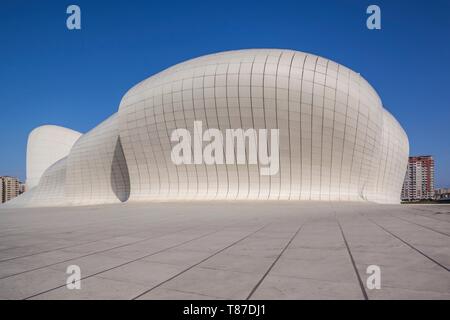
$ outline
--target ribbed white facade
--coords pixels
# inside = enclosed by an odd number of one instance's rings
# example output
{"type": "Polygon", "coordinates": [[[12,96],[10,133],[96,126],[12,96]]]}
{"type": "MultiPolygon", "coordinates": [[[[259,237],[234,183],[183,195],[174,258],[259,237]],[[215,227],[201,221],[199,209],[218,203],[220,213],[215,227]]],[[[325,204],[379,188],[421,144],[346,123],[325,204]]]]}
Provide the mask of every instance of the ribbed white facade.
{"type": "Polygon", "coordinates": [[[97,204],[130,201],[176,200],[267,200],[311,200],[372,201],[382,203],[398,203],[407,164],[409,148],[407,136],[399,124],[389,112],[385,110],[377,93],[360,75],[337,63],[311,54],[288,50],[267,50],[259,49],[226,52],[205,56],[179,64],[153,76],[133,87],[123,98],[117,113],[77,140],[67,157],[49,168],[42,177],[38,186],[10,204],[20,206],[97,204]],[[192,131],[194,121],[201,121],[205,129],[280,129],[279,170],[275,175],[261,176],[258,164],[174,164],[171,159],[171,151],[174,145],[170,138],[173,131],[182,128],[192,131]]]}

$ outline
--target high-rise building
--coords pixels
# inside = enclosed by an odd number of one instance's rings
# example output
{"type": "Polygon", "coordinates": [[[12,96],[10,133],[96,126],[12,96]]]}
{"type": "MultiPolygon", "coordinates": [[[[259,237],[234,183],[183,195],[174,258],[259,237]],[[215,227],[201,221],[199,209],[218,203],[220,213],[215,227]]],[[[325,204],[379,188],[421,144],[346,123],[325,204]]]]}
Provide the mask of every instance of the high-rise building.
{"type": "Polygon", "coordinates": [[[407,170],[401,196],[403,201],[414,201],[434,198],[434,160],[432,156],[426,155],[428,156],[414,156],[409,158],[407,170]]]}
{"type": "Polygon", "coordinates": [[[17,197],[20,193],[20,182],[17,178],[8,176],[2,176],[1,178],[0,176],[0,180],[1,188],[0,186],[1,196],[1,201],[2,203],[10,200],[13,198],[17,197]]]}

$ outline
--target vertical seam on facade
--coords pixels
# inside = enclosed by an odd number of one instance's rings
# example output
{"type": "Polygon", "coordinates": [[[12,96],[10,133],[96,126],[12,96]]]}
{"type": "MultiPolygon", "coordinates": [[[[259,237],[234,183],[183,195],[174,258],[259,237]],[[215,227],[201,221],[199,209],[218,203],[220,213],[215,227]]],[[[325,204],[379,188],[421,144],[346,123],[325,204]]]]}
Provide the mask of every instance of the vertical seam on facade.
{"type": "MultiPolygon", "coordinates": [[[[334,95],[333,116],[332,128],[331,147],[331,152],[330,165],[329,190],[329,200],[333,200],[331,199],[332,183],[333,163],[334,140],[336,116],[337,86],[337,72],[336,74],[336,78],[334,91],[334,95]]],[[[325,89],[327,88],[326,84],[328,76],[328,66],[329,62],[328,60],[327,67],[327,73],[325,79],[325,89]]]]}
{"type": "MultiPolygon", "coordinates": [[[[176,82],[176,80],[172,80],[171,83],[171,93],[170,91],[171,97],[171,105],[172,109],[173,119],[175,130],[177,130],[178,129],[175,118],[174,103],[173,99],[174,91],[174,82],[176,82]]],[[[178,184],[177,193],[175,197],[176,198],[178,198],[180,194],[180,179],[179,170],[180,170],[179,166],[172,163],[175,166],[177,175],[177,186],[178,184]]],[[[171,144],[171,136],[172,135],[168,136],[170,146],[171,144]]]]}
{"type": "MultiPolygon", "coordinates": [[[[158,184],[152,188],[152,184],[150,181],[150,189],[149,189],[152,196],[153,198],[154,194],[159,194],[159,187],[161,183],[160,170],[158,162],[155,154],[153,144],[149,143],[154,163],[156,165],[156,169],[158,178],[158,184]],[[155,190],[153,194],[152,195],[152,190],[155,190]]],[[[154,107],[153,102],[154,104],[154,91],[152,91],[152,105],[151,107],[155,130],[156,128],[156,120],[153,109],[154,107]]],[[[149,142],[151,142],[150,137],[149,129],[150,125],[147,125],[146,132],[147,130],[147,135],[149,139],[149,142]]],[[[130,192],[131,190],[131,179],[130,181],[130,192]]],[[[146,122],[147,120],[147,113],[146,116],[146,122]]]]}
{"type": "MultiPolygon", "coordinates": [[[[339,200],[343,200],[341,194],[342,176],[343,170],[343,166],[345,150],[347,129],[348,109],[349,109],[348,104],[348,91],[347,93],[347,100],[345,106],[346,107],[344,123],[344,133],[342,145],[342,150],[340,166],[339,185],[339,200]]],[[[336,86],[336,100],[337,98],[338,88],[338,84],[340,79],[339,75],[341,67],[342,66],[338,65],[337,75],[336,86]]],[[[350,173],[351,175],[351,170],[350,173]]],[[[349,199],[344,199],[347,200],[349,199]]]]}
{"type": "MultiPolygon", "coordinates": [[[[369,162],[370,162],[364,186],[368,185],[369,187],[368,191],[364,191],[365,196],[365,200],[373,200],[378,201],[377,198],[378,196],[374,189],[374,184],[371,182],[375,180],[373,175],[376,174],[378,175],[378,170],[374,167],[373,162],[375,157],[377,158],[377,162],[380,163],[378,156],[380,156],[380,152],[376,150],[377,144],[375,139],[375,135],[378,134],[371,129],[370,122],[369,120],[368,129],[372,134],[368,137],[372,139],[372,152],[369,158],[369,162]]],[[[360,84],[359,82],[359,95],[361,95],[360,84]]],[[[370,117],[371,112],[369,111],[368,121],[370,117]]],[[[378,128],[378,132],[381,132],[382,129],[378,128]]],[[[375,121],[373,125],[376,125],[375,121]]],[[[376,117],[375,120],[376,122],[376,117]]]]}
{"type": "MultiPolygon", "coordinates": [[[[324,132],[325,110],[325,93],[326,75],[328,70],[328,66],[329,60],[327,60],[326,64],[326,68],[324,78],[323,90],[322,103],[322,119],[321,140],[321,159],[320,164],[321,162],[320,171],[320,175],[319,194],[319,198],[321,201],[323,196],[322,191],[322,181],[323,179],[322,174],[323,164],[324,166],[323,160],[324,156],[323,155],[324,148],[323,144],[324,132]]],[[[328,190],[328,200],[330,200],[329,189],[328,190]]],[[[330,188],[329,184],[327,188],[330,188]]],[[[331,153],[333,151],[330,151],[330,155],[331,153]]]]}
{"type": "MultiPolygon", "coordinates": [[[[358,189],[363,188],[359,191],[360,193],[361,198],[365,200],[365,195],[364,191],[367,181],[365,181],[361,182],[361,177],[363,173],[368,173],[366,172],[370,170],[364,170],[363,172],[363,165],[365,164],[365,160],[367,148],[366,148],[368,136],[369,127],[370,123],[370,109],[368,112],[366,130],[364,137],[363,154],[362,160],[360,165],[358,177],[358,189]],[[363,186],[360,186],[362,182],[363,186]]],[[[360,101],[360,87],[358,86],[359,99],[360,101]]]]}
{"type": "MultiPolygon", "coordinates": [[[[196,110],[194,97],[194,93],[195,73],[195,68],[194,70],[192,80],[191,92],[192,94],[192,105],[194,116],[195,119],[198,120],[196,113],[196,110]]],[[[204,196],[206,197],[209,192],[209,182],[208,169],[206,164],[204,160],[202,160],[206,178],[206,191],[204,196]]],[[[201,150],[202,154],[202,159],[203,157],[203,126],[200,139],[202,142],[201,150]]],[[[193,198],[197,198],[199,196],[199,192],[197,190],[196,196],[193,198]]],[[[206,118],[206,112],[205,114],[205,120],[206,118]]],[[[202,67],[198,67],[199,69],[202,67]]],[[[204,74],[204,70],[203,68],[203,72],[204,74]]],[[[194,134],[195,136],[195,131],[194,134]]],[[[199,184],[198,187],[199,189],[199,184]]]]}
{"type": "MultiPolygon", "coordinates": [[[[292,154],[291,139],[290,118],[290,91],[291,73],[293,61],[295,54],[296,53],[292,52],[291,51],[292,55],[290,62],[289,72],[287,84],[287,114],[288,134],[289,156],[289,186],[288,199],[291,200],[292,190],[292,158],[291,160],[292,154]]],[[[280,181],[280,190],[281,188],[281,179],[280,181]]]]}
{"type": "MultiPolygon", "coordinates": [[[[219,64],[216,61],[215,65],[214,78],[213,90],[214,94],[214,103],[216,111],[217,123],[217,124],[220,130],[221,128],[220,122],[217,105],[216,86],[217,70],[219,64]]],[[[228,195],[230,181],[229,176],[228,169],[225,160],[225,164],[222,166],[226,169],[222,171],[226,171],[227,181],[226,186],[227,190],[225,195],[224,198],[227,199],[228,195]]],[[[222,145],[224,160],[226,159],[226,151],[225,146],[223,143],[222,145]]]]}
{"type": "Polygon", "coordinates": [[[312,200],[312,188],[313,168],[313,137],[314,129],[313,125],[314,113],[315,106],[314,105],[314,96],[315,80],[317,65],[318,58],[317,56],[315,62],[314,66],[314,70],[312,82],[312,89],[311,110],[311,139],[310,166],[310,181],[309,196],[309,200],[312,200]]]}
{"type": "MultiPolygon", "coordinates": [[[[196,191],[193,196],[191,195],[190,180],[189,170],[187,170],[188,172],[188,187],[187,198],[195,198],[195,195],[198,194],[198,184],[199,186],[198,175],[197,166],[193,158],[195,153],[194,152],[194,147],[192,141],[192,136],[191,139],[191,151],[192,167],[193,167],[195,171],[196,191]]],[[[183,116],[185,124],[186,130],[188,127],[188,125],[185,112],[184,102],[184,98],[183,94],[184,90],[184,83],[185,77],[180,80],[182,81],[181,92],[181,103],[183,112],[183,116]]],[[[193,133],[193,137],[195,140],[195,132],[194,128],[192,132],[193,133]]],[[[191,67],[190,71],[194,76],[194,70],[193,72],[191,67]]],[[[187,167],[186,163],[185,166],[187,167]]]]}
{"type": "MultiPolygon", "coordinates": [[[[230,113],[230,107],[228,101],[228,75],[229,71],[230,61],[226,61],[227,67],[225,75],[225,93],[226,109],[227,109],[229,129],[233,129],[232,127],[230,113]]],[[[237,180],[237,190],[235,195],[234,200],[238,197],[240,190],[240,183],[238,166],[237,161],[237,157],[236,148],[233,148],[234,158],[235,164],[234,164],[237,180]]],[[[227,192],[227,197],[225,198],[228,198],[229,194],[227,192]]],[[[229,146],[224,147],[227,149],[228,147],[229,146]]],[[[233,166],[233,164],[230,165],[233,166]]],[[[234,142],[234,137],[233,140],[234,142]]]]}
{"type": "MultiPolygon", "coordinates": [[[[156,118],[155,108],[155,104],[154,100],[155,96],[153,94],[153,108],[152,108],[155,119],[155,129],[158,137],[159,145],[161,152],[161,154],[165,159],[164,152],[162,145],[161,137],[160,133],[158,129],[158,122],[156,118]]],[[[161,181],[161,182],[158,189],[158,194],[161,195],[161,187],[163,183],[163,181],[161,181]]],[[[167,180],[169,176],[169,175],[167,166],[165,165],[164,165],[167,175],[167,180]]],[[[161,94],[162,92],[161,101],[163,98],[163,90],[161,86],[161,94]]]]}
{"type": "Polygon", "coordinates": [[[302,103],[303,95],[303,81],[305,64],[307,56],[308,55],[304,54],[303,57],[302,71],[300,81],[300,108],[299,112],[300,128],[299,134],[300,160],[300,179],[299,181],[300,185],[299,200],[300,200],[302,196],[303,184],[303,148],[302,121],[302,107],[303,101],[302,103]]]}
{"type": "MultiPolygon", "coordinates": [[[[385,181],[387,168],[388,164],[387,159],[389,159],[389,155],[391,150],[390,150],[389,146],[391,137],[390,138],[390,134],[387,133],[386,146],[386,161],[383,172],[382,186],[384,187],[385,185],[385,181]]],[[[383,120],[384,122],[384,118],[383,116],[383,120]]],[[[384,124],[383,127],[384,129],[384,124]]]]}
{"type": "MultiPolygon", "coordinates": [[[[139,167],[136,154],[136,149],[133,142],[131,142],[132,137],[130,128],[129,127],[129,122],[128,118],[131,113],[133,113],[135,118],[136,116],[136,107],[133,103],[133,105],[129,105],[127,108],[127,113],[125,116],[124,123],[125,121],[126,131],[127,131],[131,146],[133,159],[135,164],[136,164],[136,169],[134,173],[135,178],[137,173],[138,182],[139,182],[137,185],[139,189],[138,188],[137,194],[141,195],[141,180],[139,167]],[[128,111],[131,107],[134,111],[132,112],[128,111]]],[[[136,194],[136,189],[135,191],[135,196],[136,194]]]]}
{"type": "MultiPolygon", "coordinates": [[[[350,198],[350,194],[352,183],[353,169],[355,152],[358,136],[360,108],[361,101],[358,98],[358,104],[357,117],[356,122],[355,137],[353,145],[352,156],[350,164],[350,180],[347,187],[347,195],[348,199],[346,200],[351,200],[350,198]]],[[[348,87],[347,93],[347,106],[349,102],[349,89],[348,87]]],[[[350,85],[350,76],[349,74],[348,82],[348,86],[350,85]]],[[[358,194],[359,192],[359,186],[355,186],[357,187],[358,194]]]]}
{"type": "MultiPolygon", "coordinates": [[[[283,51],[279,51],[279,53],[275,75],[275,122],[276,128],[274,129],[279,129],[278,124],[278,73],[280,61],[283,54],[283,51]]],[[[278,194],[277,198],[279,201],[281,190],[281,180],[282,174],[281,176],[282,168],[281,157],[279,154],[279,170],[278,175],[279,179],[278,188],[278,194]]],[[[272,187],[273,183],[272,179],[273,175],[270,175],[270,186],[269,199],[271,198],[272,194],[272,187]]],[[[270,136],[272,139],[272,135],[270,131],[270,136]]],[[[269,137],[267,137],[267,141],[269,142],[269,137]]],[[[270,141],[270,145],[272,145],[271,140],[270,141]]],[[[273,156],[271,153],[271,157],[273,156]]],[[[269,132],[266,133],[269,134],[269,132]]],[[[268,151],[269,153],[269,148],[268,151]]]]}
{"type": "MultiPolygon", "coordinates": [[[[251,116],[252,126],[255,130],[254,114],[253,107],[253,94],[252,90],[253,84],[253,69],[256,58],[256,53],[253,57],[250,73],[250,85],[249,89],[250,91],[250,104],[251,116]]],[[[260,187],[260,165],[258,159],[258,153],[257,156],[257,164],[258,170],[257,174],[258,180],[258,191],[260,187]]],[[[249,172],[249,174],[249,191],[251,187],[250,174],[249,172]]],[[[259,145],[259,139],[258,134],[256,137],[258,145],[259,145]]]]}
{"type": "MultiPolygon", "coordinates": [[[[380,166],[385,164],[384,155],[384,150],[383,146],[385,141],[384,136],[385,135],[384,128],[384,109],[381,118],[381,134],[379,156],[380,163],[378,168],[377,169],[377,174],[375,186],[375,194],[377,198],[377,200],[380,195],[379,191],[380,176],[382,175],[380,166]]],[[[384,173],[384,168],[383,171],[384,173]]]]}
{"type": "MultiPolygon", "coordinates": [[[[208,118],[208,114],[206,106],[205,95],[205,80],[206,70],[208,66],[209,65],[207,65],[204,70],[202,78],[202,92],[203,104],[205,112],[205,116],[206,124],[208,129],[210,128],[208,118]]],[[[216,176],[216,194],[211,198],[217,198],[219,183],[218,173],[217,164],[215,160],[214,163],[214,164],[216,176]]],[[[209,191],[209,189],[207,193],[208,195],[209,191]]]]}
{"type": "MultiPolygon", "coordinates": [[[[165,129],[164,131],[167,136],[169,142],[170,144],[170,137],[168,131],[166,116],[165,107],[165,96],[164,89],[167,84],[168,86],[168,82],[164,82],[166,83],[162,83],[162,97],[161,101],[162,103],[161,107],[163,120],[165,129]]],[[[172,186],[171,179],[171,174],[168,165],[169,162],[167,158],[167,154],[162,146],[162,150],[165,161],[165,165],[167,169],[167,178],[168,186],[167,197],[171,198],[171,188],[172,190],[171,184],[172,186]]],[[[172,84],[170,84],[171,89],[169,94],[172,95],[172,84]]]]}
{"type": "MultiPolygon", "coordinates": [[[[266,51],[266,56],[264,64],[263,72],[262,77],[262,90],[263,114],[265,127],[267,130],[267,124],[265,112],[266,103],[265,102],[265,76],[266,66],[268,58],[268,54],[266,51]]],[[[261,184],[260,186],[258,196],[258,200],[260,196],[261,186],[261,184]]],[[[268,199],[270,195],[270,190],[267,198],[268,199]]],[[[269,183],[269,189],[270,187],[270,181],[269,183]]],[[[267,151],[268,149],[268,144],[267,146],[267,151]]],[[[266,143],[268,142],[267,140],[266,143]]]]}
{"type": "MultiPolygon", "coordinates": [[[[245,141],[245,134],[243,138],[244,140],[244,152],[247,170],[247,195],[242,198],[247,199],[248,199],[250,191],[250,178],[249,157],[249,151],[247,153],[247,145],[245,141]]],[[[242,129],[244,133],[245,131],[243,124],[241,110],[240,91],[240,77],[241,73],[242,59],[239,63],[239,68],[237,78],[237,86],[239,115],[241,128],[242,129]]],[[[249,139],[249,148],[250,150],[250,137],[249,139]]]]}

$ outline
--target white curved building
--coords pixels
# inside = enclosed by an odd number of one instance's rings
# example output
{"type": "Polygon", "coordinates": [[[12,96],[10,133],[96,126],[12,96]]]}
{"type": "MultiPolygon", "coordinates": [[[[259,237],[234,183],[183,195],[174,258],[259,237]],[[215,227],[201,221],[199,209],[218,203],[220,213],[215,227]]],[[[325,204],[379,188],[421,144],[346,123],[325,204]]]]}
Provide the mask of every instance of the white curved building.
{"type": "Polygon", "coordinates": [[[28,190],[37,186],[41,177],[46,169],[59,160],[67,156],[74,144],[82,134],[73,130],[58,126],[50,125],[46,125],[35,128],[29,135],[27,145],[26,174],[27,177],[26,186],[28,190]]]}
{"type": "MultiPolygon", "coordinates": [[[[276,50],[256,49],[225,52],[209,55],[178,64],[143,81],[130,89],[122,99],[118,112],[81,137],[72,134],[66,145],[73,144],[69,152],[59,154],[41,177],[38,185],[22,196],[10,202],[10,206],[60,206],[163,200],[282,200],[371,201],[381,203],[399,203],[402,184],[406,170],[409,148],[407,136],[398,122],[383,106],[380,98],[370,84],[357,73],[339,64],[315,55],[289,50],[276,50]],[[251,154],[250,143],[245,146],[244,163],[219,163],[175,164],[170,155],[174,147],[173,134],[176,129],[187,129],[195,141],[194,122],[201,122],[204,130],[211,129],[224,133],[228,129],[277,129],[279,133],[278,171],[271,175],[261,175],[261,157],[255,164],[250,161],[251,154]]],[[[34,156],[29,155],[27,165],[33,173],[29,179],[37,180],[41,170],[32,169],[34,156]]],[[[273,143],[257,139],[258,144],[269,150],[273,143]]]]}

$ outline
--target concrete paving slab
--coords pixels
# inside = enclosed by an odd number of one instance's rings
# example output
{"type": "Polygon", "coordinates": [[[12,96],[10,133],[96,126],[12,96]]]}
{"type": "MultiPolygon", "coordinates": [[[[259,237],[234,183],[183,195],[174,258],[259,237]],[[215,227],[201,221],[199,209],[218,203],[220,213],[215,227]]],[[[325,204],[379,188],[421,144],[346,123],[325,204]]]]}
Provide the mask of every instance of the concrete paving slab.
{"type": "Polygon", "coordinates": [[[1,263],[0,274],[0,279],[25,271],[30,269],[30,267],[28,266],[17,263],[9,262],[3,262],[1,263]]]}
{"type": "Polygon", "coordinates": [[[51,289],[66,283],[67,275],[65,271],[61,271],[48,268],[36,270],[29,272],[23,273],[0,280],[0,298],[7,299],[24,299],[43,291],[51,289]]]}
{"type": "Polygon", "coordinates": [[[91,255],[52,265],[49,268],[56,270],[65,272],[70,265],[76,265],[80,267],[81,271],[81,277],[86,277],[118,266],[129,262],[129,259],[120,258],[107,256],[102,254],[93,254],[91,255]]]}
{"type": "Polygon", "coordinates": [[[334,282],[348,282],[350,283],[358,281],[350,259],[348,256],[340,256],[342,257],[331,259],[325,259],[319,262],[312,260],[302,260],[298,259],[294,260],[285,258],[282,257],[273,268],[270,273],[271,275],[284,276],[296,278],[301,278],[323,280],[334,282]]]}
{"type": "Polygon", "coordinates": [[[211,296],[203,295],[196,293],[187,292],[175,290],[159,288],[156,289],[138,298],[137,300],[223,300],[223,298],[215,297],[211,296]]]}
{"type": "Polygon", "coordinates": [[[190,292],[210,296],[214,296],[227,299],[245,299],[263,274],[256,274],[244,273],[222,270],[215,270],[197,267],[184,273],[178,277],[166,283],[162,286],[163,288],[190,292]]]}
{"type": "Polygon", "coordinates": [[[154,262],[173,265],[178,266],[183,266],[187,267],[195,264],[210,256],[209,252],[189,250],[184,249],[186,248],[180,247],[182,248],[176,248],[170,249],[142,259],[143,261],[154,262]]]}
{"type": "Polygon", "coordinates": [[[218,255],[213,257],[202,263],[199,267],[204,268],[231,271],[244,273],[259,274],[263,274],[270,266],[273,263],[273,259],[264,257],[254,256],[237,255],[228,253],[222,253],[218,255]]]}
{"type": "Polygon", "coordinates": [[[349,283],[345,282],[341,283],[308,279],[303,279],[270,275],[264,281],[255,293],[251,297],[251,299],[272,299],[276,300],[281,299],[304,299],[308,300],[323,299],[343,299],[347,300],[364,299],[360,288],[357,283],[349,283]]]}
{"type": "Polygon", "coordinates": [[[256,202],[198,202],[194,201],[59,208],[0,210],[0,299],[132,299],[138,297],[144,299],[244,299],[251,293],[251,299],[364,299],[366,294],[368,299],[450,299],[450,236],[450,205],[382,205],[348,202],[298,202],[278,201],[256,202]],[[65,286],[67,265],[80,265],[82,290],[68,290],[65,286]],[[365,284],[368,275],[366,269],[368,265],[378,265],[381,269],[381,289],[370,290],[365,284]]]}
{"type": "Polygon", "coordinates": [[[99,274],[98,277],[108,279],[143,285],[149,287],[157,286],[160,282],[167,280],[180,272],[185,268],[179,266],[143,261],[134,261],[120,267],[99,274]]]}
{"type": "Polygon", "coordinates": [[[379,290],[376,289],[368,291],[369,299],[374,300],[402,300],[406,299],[421,300],[450,300],[450,293],[446,293],[430,291],[419,291],[397,288],[384,287],[379,290]]]}
{"type": "Polygon", "coordinates": [[[113,300],[130,299],[146,288],[143,286],[128,282],[118,281],[96,277],[92,277],[82,281],[81,287],[79,290],[75,289],[70,290],[65,287],[62,287],[50,292],[45,293],[34,297],[30,300],[45,300],[49,299],[68,300],[113,300]]]}

